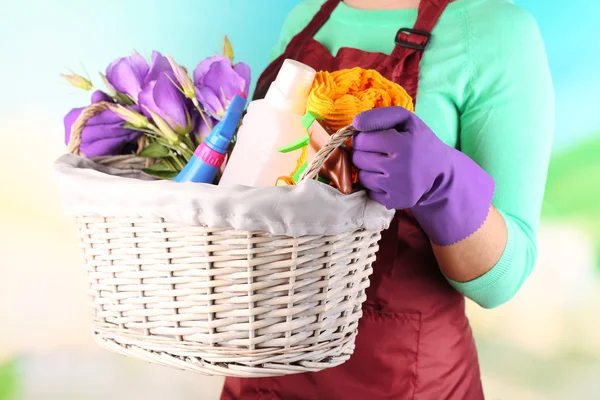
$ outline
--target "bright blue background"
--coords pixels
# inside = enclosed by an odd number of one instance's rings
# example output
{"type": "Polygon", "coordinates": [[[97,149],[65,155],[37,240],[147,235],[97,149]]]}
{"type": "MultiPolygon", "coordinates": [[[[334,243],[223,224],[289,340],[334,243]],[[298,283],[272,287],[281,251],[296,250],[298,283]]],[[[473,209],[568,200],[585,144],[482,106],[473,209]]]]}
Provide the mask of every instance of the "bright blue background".
{"type": "MultiPolygon", "coordinates": [[[[104,70],[110,61],[135,49],[143,54],[149,54],[154,49],[171,54],[179,62],[191,68],[203,57],[219,51],[222,34],[228,34],[234,45],[237,59],[247,62],[253,69],[255,79],[268,62],[267,53],[276,40],[285,16],[300,0],[222,0],[218,1],[172,0],[106,0],[102,2],[78,0],[22,0],[11,2],[10,6],[3,5],[0,15],[0,46],[3,62],[0,66],[0,83],[4,94],[0,98],[0,117],[18,114],[36,115],[48,118],[52,129],[58,137],[62,116],[69,108],[87,103],[87,95],[67,86],[57,76],[69,68],[81,73],[84,67],[98,84],[97,71],[104,70]]],[[[545,40],[556,88],[557,112],[556,147],[562,148],[600,130],[597,95],[600,91],[600,47],[598,43],[600,3],[587,0],[522,0],[516,2],[531,12],[537,18],[545,40]]]]}

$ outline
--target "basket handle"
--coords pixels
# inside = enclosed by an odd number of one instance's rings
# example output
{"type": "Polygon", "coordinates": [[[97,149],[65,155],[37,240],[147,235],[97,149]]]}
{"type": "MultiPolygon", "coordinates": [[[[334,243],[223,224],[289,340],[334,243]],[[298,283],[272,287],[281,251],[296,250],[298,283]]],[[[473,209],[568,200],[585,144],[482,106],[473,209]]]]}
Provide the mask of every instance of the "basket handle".
{"type": "Polygon", "coordinates": [[[328,158],[335,150],[349,139],[359,132],[352,126],[350,125],[341,129],[332,135],[327,143],[319,150],[311,161],[309,165],[300,177],[299,182],[308,179],[316,179],[319,172],[328,158]]]}
{"type": "Polygon", "coordinates": [[[82,132],[88,120],[110,108],[113,104],[106,101],[102,101],[97,103],[94,103],[84,108],[71,127],[70,138],[67,148],[67,152],[77,155],[86,156],[81,152],[80,147],[82,140],[82,132]]]}
{"type": "MultiPolygon", "coordinates": [[[[101,102],[94,103],[84,108],[71,127],[70,138],[67,147],[67,151],[70,153],[86,157],[80,149],[82,141],[82,133],[87,121],[105,111],[116,107],[116,104],[108,101],[99,101],[101,102]]],[[[138,138],[138,153],[145,147],[148,145],[148,141],[145,135],[140,135],[138,138]]]]}

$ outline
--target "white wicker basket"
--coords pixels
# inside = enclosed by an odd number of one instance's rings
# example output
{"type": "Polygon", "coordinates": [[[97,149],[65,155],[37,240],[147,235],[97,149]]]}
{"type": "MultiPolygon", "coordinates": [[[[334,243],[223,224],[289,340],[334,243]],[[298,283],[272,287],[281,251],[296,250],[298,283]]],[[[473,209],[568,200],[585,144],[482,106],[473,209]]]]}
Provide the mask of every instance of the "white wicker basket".
{"type": "MultiPolygon", "coordinates": [[[[205,374],[247,377],[274,376],[326,369],[344,363],[353,353],[357,327],[382,229],[371,230],[361,227],[333,235],[322,234],[295,236],[185,223],[158,217],[131,215],[110,216],[75,212],[78,224],[92,300],[94,336],[99,344],[112,351],[151,362],[205,374]]],[[[305,173],[304,178],[314,178],[330,152],[354,133],[350,127],[332,136],[332,141],[322,149],[305,173]]]]}

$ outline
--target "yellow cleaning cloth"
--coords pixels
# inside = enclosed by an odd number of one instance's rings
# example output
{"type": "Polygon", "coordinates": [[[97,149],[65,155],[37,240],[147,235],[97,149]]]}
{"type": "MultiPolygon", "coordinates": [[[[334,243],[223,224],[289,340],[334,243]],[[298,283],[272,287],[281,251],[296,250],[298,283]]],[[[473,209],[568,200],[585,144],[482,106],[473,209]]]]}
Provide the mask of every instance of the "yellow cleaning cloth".
{"type": "Polygon", "coordinates": [[[355,116],[360,113],[375,108],[390,106],[401,106],[414,113],[414,105],[411,97],[402,86],[388,80],[374,70],[367,70],[356,67],[356,68],[330,72],[321,71],[317,73],[307,104],[307,110],[321,115],[333,130],[338,130],[350,124],[355,116]]]}

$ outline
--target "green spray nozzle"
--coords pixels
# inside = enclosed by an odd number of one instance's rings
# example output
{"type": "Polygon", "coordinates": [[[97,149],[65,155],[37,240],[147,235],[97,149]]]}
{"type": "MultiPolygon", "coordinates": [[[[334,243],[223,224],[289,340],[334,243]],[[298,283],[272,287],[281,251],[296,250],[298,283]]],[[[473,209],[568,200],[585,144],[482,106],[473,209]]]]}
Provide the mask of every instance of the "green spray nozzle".
{"type": "MultiPolygon", "coordinates": [[[[310,136],[307,134],[302,137],[294,142],[279,149],[278,148],[278,152],[286,153],[300,149],[309,145],[310,143],[310,136]]],[[[324,118],[317,113],[310,111],[308,111],[304,116],[301,121],[302,125],[307,131],[316,120],[324,120],[324,118]]]]}
{"type": "Polygon", "coordinates": [[[296,141],[277,150],[282,153],[287,153],[296,150],[300,149],[309,145],[310,141],[310,138],[308,134],[305,134],[305,135],[296,141]]]}
{"type": "MultiPolygon", "coordinates": [[[[292,178],[293,182],[297,184],[305,170],[308,168],[308,163],[305,161],[296,172],[293,176],[292,178]]],[[[323,183],[328,184],[331,182],[330,181],[320,176],[317,176],[318,181],[322,182],[323,183]]]]}

